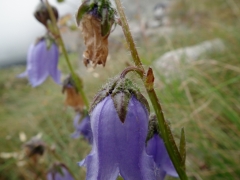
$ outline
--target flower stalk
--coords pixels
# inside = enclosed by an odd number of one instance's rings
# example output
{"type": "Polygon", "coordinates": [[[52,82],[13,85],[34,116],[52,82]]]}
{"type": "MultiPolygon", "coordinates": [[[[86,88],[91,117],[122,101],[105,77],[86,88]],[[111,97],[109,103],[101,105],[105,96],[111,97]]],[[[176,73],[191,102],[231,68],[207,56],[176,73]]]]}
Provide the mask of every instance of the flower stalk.
{"type": "Polygon", "coordinates": [[[62,50],[62,52],[64,56],[69,69],[73,78],[74,82],[76,82],[77,89],[78,91],[81,95],[83,99],[85,105],[88,110],[89,108],[89,103],[85,94],[82,88],[82,83],[79,79],[75,72],[74,71],[69,59],[68,54],[65,47],[63,40],[61,36],[60,31],[57,25],[57,21],[54,15],[53,9],[52,8],[49,3],[48,0],[45,0],[48,11],[50,15],[51,21],[53,28],[55,38],[62,50]]]}
{"type": "MultiPolygon", "coordinates": [[[[159,127],[158,127],[160,131],[165,145],[169,155],[180,178],[182,180],[187,180],[188,178],[186,174],[184,166],[182,163],[182,159],[178,149],[176,145],[172,134],[163,114],[162,108],[157,97],[156,93],[154,89],[154,77],[151,67],[148,71],[146,76],[141,78],[143,81],[147,92],[154,109],[158,121],[159,127]]],[[[119,14],[122,25],[122,28],[132,56],[134,62],[136,66],[140,69],[142,69],[143,74],[146,74],[139,56],[134,42],[129,28],[125,14],[121,4],[121,0],[115,0],[117,10],[119,14]]]]}

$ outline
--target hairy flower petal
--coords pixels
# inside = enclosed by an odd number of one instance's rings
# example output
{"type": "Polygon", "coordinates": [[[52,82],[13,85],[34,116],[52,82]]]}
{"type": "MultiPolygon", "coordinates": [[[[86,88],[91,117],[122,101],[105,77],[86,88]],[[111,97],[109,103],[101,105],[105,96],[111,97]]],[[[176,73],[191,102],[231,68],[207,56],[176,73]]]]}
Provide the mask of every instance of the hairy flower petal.
{"type": "Polygon", "coordinates": [[[115,108],[112,100],[110,96],[108,96],[97,105],[93,110],[91,116],[91,125],[93,133],[93,145],[91,153],[79,165],[86,165],[87,169],[87,180],[115,180],[119,174],[126,180],[152,180],[156,179],[154,174],[153,167],[154,166],[153,159],[146,154],[145,149],[145,139],[147,134],[148,124],[148,113],[145,107],[133,96],[131,98],[128,105],[128,111],[124,123],[121,122],[115,108]]]}

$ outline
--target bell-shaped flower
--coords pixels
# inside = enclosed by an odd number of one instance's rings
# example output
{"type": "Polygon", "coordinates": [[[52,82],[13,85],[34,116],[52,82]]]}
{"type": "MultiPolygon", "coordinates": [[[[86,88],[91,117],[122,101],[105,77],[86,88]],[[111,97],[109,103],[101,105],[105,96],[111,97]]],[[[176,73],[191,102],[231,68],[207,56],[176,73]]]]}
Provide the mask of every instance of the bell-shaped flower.
{"type": "Polygon", "coordinates": [[[175,177],[178,177],[178,175],[172,162],[169,156],[162,138],[160,137],[157,129],[156,125],[156,116],[152,116],[151,118],[150,116],[149,129],[149,130],[151,138],[147,138],[147,146],[146,150],[147,154],[153,157],[155,164],[155,170],[157,178],[157,180],[163,180],[165,177],[167,175],[175,177]]]}
{"type": "Polygon", "coordinates": [[[81,136],[82,136],[87,140],[88,140],[89,143],[92,144],[92,132],[90,122],[90,117],[91,116],[87,115],[86,116],[82,118],[82,117],[81,113],[78,112],[75,117],[73,124],[74,122],[75,131],[72,135],[72,138],[77,138],[81,136]]]}
{"type": "Polygon", "coordinates": [[[57,45],[53,42],[49,48],[46,41],[48,40],[42,39],[35,44],[32,44],[30,47],[28,51],[27,58],[27,66],[26,71],[19,75],[18,76],[19,78],[28,77],[30,84],[34,87],[38,86],[44,82],[48,76],[51,76],[54,81],[58,84],[59,84],[61,83],[60,78],[61,74],[57,67],[59,58],[59,51],[57,45]]]}
{"type": "Polygon", "coordinates": [[[47,175],[47,180],[74,180],[73,176],[71,174],[68,169],[64,164],[60,163],[55,163],[48,172],[47,175]]]}
{"type": "Polygon", "coordinates": [[[126,180],[155,180],[154,167],[153,158],[147,155],[145,149],[145,141],[148,129],[148,107],[146,99],[141,95],[139,91],[134,91],[137,89],[131,88],[131,81],[124,80],[120,80],[120,83],[116,81],[107,85],[95,98],[90,111],[91,122],[91,126],[93,134],[93,145],[91,153],[82,161],[78,164],[87,166],[87,171],[86,180],[115,180],[120,175],[126,180]]]}

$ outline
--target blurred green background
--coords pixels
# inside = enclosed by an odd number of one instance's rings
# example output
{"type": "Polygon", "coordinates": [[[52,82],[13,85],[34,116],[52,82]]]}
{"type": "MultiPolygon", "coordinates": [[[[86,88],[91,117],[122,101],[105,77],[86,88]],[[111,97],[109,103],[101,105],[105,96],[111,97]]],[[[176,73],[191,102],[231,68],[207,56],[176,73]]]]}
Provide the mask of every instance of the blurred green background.
{"type": "MultiPolygon", "coordinates": [[[[139,48],[139,54],[144,63],[145,67],[151,66],[154,61],[166,52],[182,47],[195,45],[204,41],[219,38],[223,41],[226,47],[226,51],[211,52],[198,60],[184,64],[179,67],[180,71],[185,73],[183,77],[176,74],[170,80],[155,68],[156,82],[155,86],[162,105],[166,118],[170,121],[172,130],[178,142],[180,134],[180,128],[185,127],[187,146],[187,159],[186,163],[189,179],[198,180],[233,180],[240,179],[240,89],[240,0],[176,0],[170,10],[171,26],[176,29],[183,26],[185,30],[177,30],[170,36],[156,36],[152,38],[147,36],[141,36],[136,43],[139,48]]],[[[1,69],[0,84],[0,180],[24,180],[34,179],[36,172],[36,167],[29,165],[24,155],[22,144],[38,134],[50,146],[54,146],[56,152],[66,164],[75,174],[78,179],[85,179],[85,168],[78,168],[77,163],[87,155],[91,148],[84,139],[71,139],[70,135],[74,130],[72,123],[75,111],[64,106],[64,96],[61,92],[61,88],[49,78],[44,84],[36,88],[32,88],[27,85],[27,80],[17,79],[16,75],[24,71],[25,67],[19,66],[5,69],[1,69]]],[[[94,95],[108,79],[120,73],[125,66],[132,64],[130,56],[122,37],[110,43],[110,54],[106,67],[86,70],[81,61],[80,53],[70,53],[70,59],[83,79],[86,92],[90,101],[94,95]]],[[[55,159],[45,153],[38,165],[43,170],[49,167],[55,159]]],[[[60,59],[60,67],[64,74],[68,73],[64,59],[60,59]]],[[[146,94],[140,80],[139,85],[145,95],[146,94]]],[[[137,82],[136,75],[128,75],[137,82]]]]}

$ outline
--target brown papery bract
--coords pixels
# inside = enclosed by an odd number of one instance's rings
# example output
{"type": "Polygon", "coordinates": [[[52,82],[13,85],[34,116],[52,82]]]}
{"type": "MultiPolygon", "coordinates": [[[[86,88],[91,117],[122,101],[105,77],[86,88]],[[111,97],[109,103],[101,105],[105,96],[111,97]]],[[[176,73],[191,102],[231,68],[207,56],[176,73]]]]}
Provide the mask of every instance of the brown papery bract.
{"type": "Polygon", "coordinates": [[[92,60],[92,62],[95,68],[97,64],[105,66],[106,61],[108,54],[108,37],[110,33],[104,36],[101,35],[101,19],[98,18],[90,14],[85,14],[82,19],[81,22],[81,29],[84,39],[86,47],[86,49],[84,53],[83,54],[83,60],[86,67],[92,60]]]}

